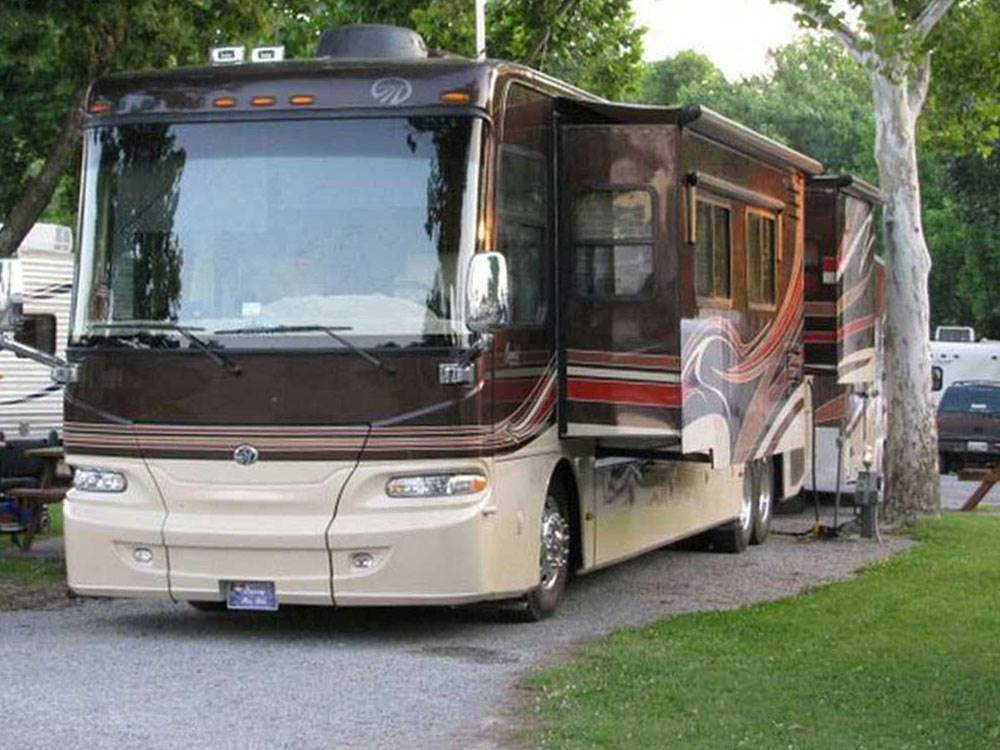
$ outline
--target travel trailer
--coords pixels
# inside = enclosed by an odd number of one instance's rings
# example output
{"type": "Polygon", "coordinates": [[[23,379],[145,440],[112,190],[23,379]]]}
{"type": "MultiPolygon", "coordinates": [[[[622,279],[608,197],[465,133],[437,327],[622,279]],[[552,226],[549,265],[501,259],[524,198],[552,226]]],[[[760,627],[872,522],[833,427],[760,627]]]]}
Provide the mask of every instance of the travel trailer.
{"type": "Polygon", "coordinates": [[[931,341],[932,365],[935,371],[933,397],[938,401],[946,389],[954,383],[972,381],[1000,383],[1000,341],[977,340],[936,339],[931,341]]]}
{"type": "Polygon", "coordinates": [[[878,189],[852,176],[821,177],[811,179],[807,189],[805,232],[805,371],[811,376],[813,415],[812,470],[806,480],[806,487],[825,493],[853,493],[858,473],[867,470],[881,471],[886,422],[883,390],[884,262],[875,252],[874,213],[882,201],[878,189]]]}
{"type": "MultiPolygon", "coordinates": [[[[66,453],[77,474],[64,508],[69,586],[82,595],[159,597],[210,607],[270,609],[286,603],[349,606],[505,601],[530,620],[553,613],[569,578],[684,538],[700,536],[718,550],[738,552],[766,537],[774,502],[797,493],[809,471],[810,393],[805,381],[803,342],[807,187],[823,169],[819,163],[703,108],[611,104],[524,66],[430,54],[415,32],[362,25],[326,34],[314,59],[117,75],[96,81],[88,95],[78,276],[67,373],[66,453]]],[[[854,350],[842,359],[847,369],[870,365],[854,350]]]]}
{"type": "MultiPolygon", "coordinates": [[[[59,357],[65,356],[69,320],[73,270],[72,233],[68,227],[41,223],[34,226],[23,241],[17,253],[23,285],[23,323],[16,337],[17,341],[31,348],[59,357]]],[[[62,386],[52,382],[49,366],[23,357],[17,357],[13,352],[0,349],[0,431],[7,442],[49,440],[50,433],[61,434],[63,414],[62,386]]]]}

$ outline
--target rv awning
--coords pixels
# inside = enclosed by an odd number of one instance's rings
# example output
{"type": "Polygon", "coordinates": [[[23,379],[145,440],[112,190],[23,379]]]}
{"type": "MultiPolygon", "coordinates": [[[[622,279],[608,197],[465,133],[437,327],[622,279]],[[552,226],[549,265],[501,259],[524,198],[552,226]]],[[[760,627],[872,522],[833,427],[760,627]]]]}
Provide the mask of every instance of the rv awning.
{"type": "Polygon", "coordinates": [[[700,105],[678,106],[667,107],[587,101],[560,97],[557,107],[569,122],[582,123],[626,124],[670,124],[688,128],[702,136],[738,149],[763,161],[784,167],[791,167],[812,176],[821,174],[824,170],[822,163],[700,105]]]}

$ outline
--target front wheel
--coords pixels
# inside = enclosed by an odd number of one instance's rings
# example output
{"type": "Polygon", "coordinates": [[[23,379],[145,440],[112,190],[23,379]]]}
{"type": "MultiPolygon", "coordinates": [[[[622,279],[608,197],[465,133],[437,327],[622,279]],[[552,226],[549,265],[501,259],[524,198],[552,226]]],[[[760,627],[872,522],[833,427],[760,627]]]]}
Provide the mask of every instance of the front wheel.
{"type": "Polygon", "coordinates": [[[517,611],[518,619],[530,622],[539,621],[551,616],[557,609],[565,591],[569,575],[569,565],[571,545],[571,533],[566,504],[564,500],[549,493],[546,498],[541,521],[539,572],[539,585],[523,598],[517,611]]]}

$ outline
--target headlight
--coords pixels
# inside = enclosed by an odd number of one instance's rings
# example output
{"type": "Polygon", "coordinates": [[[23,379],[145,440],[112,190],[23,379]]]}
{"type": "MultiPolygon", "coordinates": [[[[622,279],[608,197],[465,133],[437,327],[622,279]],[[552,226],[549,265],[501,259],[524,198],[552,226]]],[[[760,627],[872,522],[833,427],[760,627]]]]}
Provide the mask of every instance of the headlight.
{"type": "Polygon", "coordinates": [[[78,468],[74,470],[73,485],[78,490],[92,492],[119,493],[127,488],[127,482],[125,476],[119,472],[107,469],[95,468],[78,468]]]}
{"type": "Polygon", "coordinates": [[[451,496],[474,494],[485,490],[488,484],[485,476],[478,474],[441,474],[437,475],[410,476],[398,477],[390,479],[386,486],[386,493],[391,497],[401,498],[410,497],[428,497],[451,496]]]}

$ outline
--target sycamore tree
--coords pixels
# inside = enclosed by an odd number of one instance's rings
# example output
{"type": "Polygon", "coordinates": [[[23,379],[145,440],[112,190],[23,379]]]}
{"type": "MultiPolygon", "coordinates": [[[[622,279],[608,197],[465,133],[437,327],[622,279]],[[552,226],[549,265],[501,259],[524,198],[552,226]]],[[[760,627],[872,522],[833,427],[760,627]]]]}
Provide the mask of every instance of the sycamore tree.
{"type": "Polygon", "coordinates": [[[833,0],[786,0],[798,8],[798,19],[803,25],[822,28],[833,35],[857,63],[867,71],[872,89],[876,130],[875,154],[880,186],[886,201],[883,213],[883,239],[887,261],[886,386],[888,417],[888,446],[886,468],[888,488],[885,512],[890,520],[940,510],[936,427],[930,393],[930,368],[928,280],[931,263],[923,228],[917,153],[917,124],[929,91],[935,28],[956,0],[848,0],[849,11],[833,0]]]}

